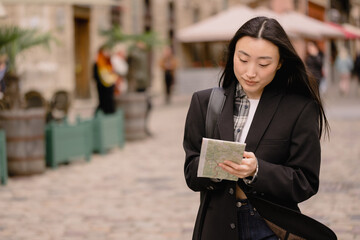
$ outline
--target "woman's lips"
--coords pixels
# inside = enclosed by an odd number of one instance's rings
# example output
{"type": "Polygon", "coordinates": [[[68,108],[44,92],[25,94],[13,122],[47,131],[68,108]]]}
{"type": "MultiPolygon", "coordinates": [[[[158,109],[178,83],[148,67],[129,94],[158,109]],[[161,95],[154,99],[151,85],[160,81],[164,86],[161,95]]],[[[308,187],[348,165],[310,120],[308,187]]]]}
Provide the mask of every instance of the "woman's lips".
{"type": "Polygon", "coordinates": [[[245,83],[250,86],[254,86],[257,82],[255,81],[245,80],[244,78],[245,83]]]}

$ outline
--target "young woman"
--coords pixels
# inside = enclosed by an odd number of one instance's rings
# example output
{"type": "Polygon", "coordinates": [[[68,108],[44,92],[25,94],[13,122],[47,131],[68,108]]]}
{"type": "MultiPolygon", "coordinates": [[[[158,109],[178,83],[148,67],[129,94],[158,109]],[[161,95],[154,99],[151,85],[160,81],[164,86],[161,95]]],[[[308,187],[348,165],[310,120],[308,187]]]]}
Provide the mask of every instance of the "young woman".
{"type": "Polygon", "coordinates": [[[301,230],[301,223],[308,224],[308,217],[304,220],[296,216],[301,216],[298,204],[314,195],[318,191],[320,162],[320,136],[329,129],[319,94],[316,80],[309,78],[303,62],[296,53],[285,32],[276,20],[264,17],[257,17],[246,22],[236,33],[229,43],[227,61],[219,84],[224,90],[226,99],[214,131],[214,138],[231,141],[246,142],[246,149],[241,164],[225,161],[218,165],[224,170],[238,177],[238,182],[197,177],[197,173],[202,139],[205,135],[205,120],[211,89],[195,92],[192,98],[186,121],[183,146],[186,154],[184,170],[186,182],[190,189],[201,192],[201,201],[192,239],[212,240],[258,239],[292,239],[296,236],[302,237],[297,239],[311,239],[311,232],[318,231],[316,223],[308,229],[301,230]]]}

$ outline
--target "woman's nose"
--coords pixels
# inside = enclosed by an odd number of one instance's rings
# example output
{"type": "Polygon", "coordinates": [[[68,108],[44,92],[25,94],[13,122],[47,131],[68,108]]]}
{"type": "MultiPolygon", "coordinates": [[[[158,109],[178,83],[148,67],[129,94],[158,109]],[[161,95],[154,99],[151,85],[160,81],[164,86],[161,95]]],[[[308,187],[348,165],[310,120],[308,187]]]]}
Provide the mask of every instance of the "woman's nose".
{"type": "Polygon", "coordinates": [[[246,72],[246,76],[249,78],[254,78],[256,75],[256,66],[255,68],[254,64],[249,64],[248,68],[246,72]]]}
{"type": "Polygon", "coordinates": [[[246,73],[246,76],[249,78],[254,78],[256,76],[256,72],[255,69],[251,68],[250,67],[246,73]]]}
{"type": "Polygon", "coordinates": [[[256,75],[256,73],[254,72],[247,72],[246,75],[248,78],[254,78],[256,75]]]}

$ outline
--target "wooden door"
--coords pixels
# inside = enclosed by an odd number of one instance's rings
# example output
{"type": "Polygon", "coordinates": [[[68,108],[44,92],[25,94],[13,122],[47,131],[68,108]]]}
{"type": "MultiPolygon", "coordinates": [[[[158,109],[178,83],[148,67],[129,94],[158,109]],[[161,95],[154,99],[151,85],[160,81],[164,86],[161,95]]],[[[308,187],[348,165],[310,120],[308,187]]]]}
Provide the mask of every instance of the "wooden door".
{"type": "Polygon", "coordinates": [[[75,67],[76,85],[75,93],[77,98],[90,98],[90,86],[91,72],[90,51],[89,49],[90,45],[90,31],[89,27],[90,23],[90,12],[89,8],[83,7],[74,6],[74,25],[75,47],[74,45],[75,53],[75,67]]]}

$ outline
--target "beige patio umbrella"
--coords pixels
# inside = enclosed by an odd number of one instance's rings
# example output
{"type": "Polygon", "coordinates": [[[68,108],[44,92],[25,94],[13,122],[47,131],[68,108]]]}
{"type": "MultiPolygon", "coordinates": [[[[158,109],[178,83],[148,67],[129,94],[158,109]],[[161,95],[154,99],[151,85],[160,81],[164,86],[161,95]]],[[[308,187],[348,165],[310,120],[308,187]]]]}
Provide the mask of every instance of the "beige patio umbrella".
{"type": "Polygon", "coordinates": [[[333,38],[345,38],[344,34],[340,31],[332,27],[325,23],[318,20],[297,12],[291,11],[282,14],[278,14],[268,9],[264,8],[258,8],[253,11],[258,15],[261,15],[276,19],[282,26],[289,36],[292,37],[298,36],[300,37],[312,39],[333,38]]]}
{"type": "Polygon", "coordinates": [[[120,1],[121,0],[0,0],[2,3],[11,4],[68,4],[97,5],[118,5],[120,1]]]}
{"type": "Polygon", "coordinates": [[[345,38],[344,34],[340,31],[320,21],[299,13],[294,12],[290,12],[282,14],[278,14],[268,9],[262,8],[252,9],[243,5],[238,5],[193,25],[180,30],[177,35],[178,40],[182,42],[198,42],[221,41],[226,41],[230,40],[240,26],[248,20],[257,16],[264,16],[277,19],[289,36],[293,38],[298,37],[313,39],[332,38],[345,38]]]}
{"type": "Polygon", "coordinates": [[[177,38],[182,42],[201,42],[222,41],[226,41],[230,40],[240,26],[252,17],[254,13],[252,9],[243,5],[239,5],[231,8],[220,13],[212,17],[206,19],[202,21],[178,31],[177,38]]]}
{"type": "Polygon", "coordinates": [[[264,16],[270,18],[276,19],[281,25],[284,29],[288,36],[294,38],[302,36],[300,35],[302,34],[290,28],[289,27],[286,23],[287,22],[282,20],[282,15],[275,12],[267,8],[261,7],[258,8],[254,9],[254,15],[251,17],[264,16]]]}
{"type": "Polygon", "coordinates": [[[304,37],[312,39],[317,39],[328,38],[332,39],[341,38],[346,38],[342,31],[334,28],[323,22],[316,19],[310,17],[306,15],[291,11],[283,14],[281,14],[281,18],[280,22],[286,30],[296,33],[304,37]]]}

